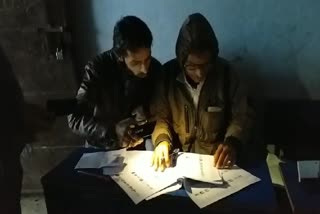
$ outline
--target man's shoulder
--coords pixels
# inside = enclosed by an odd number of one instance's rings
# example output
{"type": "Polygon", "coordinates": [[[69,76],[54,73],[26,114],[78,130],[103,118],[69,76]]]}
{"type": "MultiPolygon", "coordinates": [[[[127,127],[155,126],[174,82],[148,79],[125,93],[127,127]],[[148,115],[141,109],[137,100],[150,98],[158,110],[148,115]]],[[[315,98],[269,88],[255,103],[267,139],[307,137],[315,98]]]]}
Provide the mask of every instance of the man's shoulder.
{"type": "Polygon", "coordinates": [[[161,67],[161,64],[159,60],[154,57],[151,57],[151,64],[158,67],[161,67]]]}
{"type": "Polygon", "coordinates": [[[233,76],[235,75],[234,69],[234,65],[233,67],[232,63],[225,59],[220,57],[218,57],[216,63],[216,70],[217,68],[216,72],[218,72],[219,76],[224,76],[224,74],[226,74],[227,73],[230,77],[230,75],[233,76]]]}
{"type": "Polygon", "coordinates": [[[112,50],[108,50],[97,55],[90,60],[88,62],[85,67],[86,70],[89,69],[93,71],[97,74],[98,74],[102,71],[107,71],[114,66],[116,66],[117,62],[117,59],[113,51],[112,50]]]}
{"type": "Polygon", "coordinates": [[[155,73],[159,73],[161,71],[162,65],[156,58],[152,57],[151,56],[151,61],[150,66],[151,72],[155,73]]]}
{"type": "Polygon", "coordinates": [[[181,72],[181,69],[177,59],[175,58],[173,59],[172,59],[163,64],[163,69],[162,69],[165,76],[177,76],[178,73],[181,72]]]}
{"type": "Polygon", "coordinates": [[[217,68],[219,68],[215,71],[218,73],[218,78],[219,76],[221,80],[224,80],[226,78],[232,84],[238,84],[238,83],[243,80],[240,77],[240,75],[235,67],[233,63],[223,58],[219,57],[217,59],[217,68]]]}
{"type": "Polygon", "coordinates": [[[112,50],[108,50],[108,51],[103,52],[99,54],[92,58],[89,62],[89,64],[96,65],[96,66],[99,65],[111,64],[116,62],[116,60],[117,60],[115,55],[112,50]]]}
{"type": "Polygon", "coordinates": [[[175,58],[173,59],[172,59],[164,63],[164,66],[163,64],[164,69],[168,69],[179,68],[179,64],[177,59],[175,58]]]}
{"type": "Polygon", "coordinates": [[[230,63],[227,59],[220,57],[218,57],[216,61],[218,66],[221,68],[226,69],[228,69],[230,67],[230,63]]]}

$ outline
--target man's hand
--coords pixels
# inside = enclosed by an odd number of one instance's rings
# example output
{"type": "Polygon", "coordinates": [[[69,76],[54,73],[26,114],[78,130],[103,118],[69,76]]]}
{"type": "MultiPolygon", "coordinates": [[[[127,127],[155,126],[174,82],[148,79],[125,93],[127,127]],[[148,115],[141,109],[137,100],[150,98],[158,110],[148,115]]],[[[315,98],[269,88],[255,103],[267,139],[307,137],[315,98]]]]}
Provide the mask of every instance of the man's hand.
{"type": "Polygon", "coordinates": [[[144,139],[135,135],[131,130],[130,127],[128,127],[124,134],[124,135],[121,140],[121,145],[122,147],[131,148],[136,146],[142,143],[143,143],[144,139]]]}
{"type": "Polygon", "coordinates": [[[166,170],[164,169],[170,167],[170,159],[169,155],[170,147],[170,143],[166,141],[162,141],[155,149],[152,158],[152,160],[151,167],[152,165],[157,172],[159,166],[161,171],[162,171],[166,170]]]}
{"type": "Polygon", "coordinates": [[[221,145],[220,143],[214,155],[214,167],[221,168],[229,168],[233,166],[236,161],[236,149],[231,144],[227,143],[222,143],[221,145]]]}
{"type": "Polygon", "coordinates": [[[129,127],[136,122],[135,121],[135,120],[131,118],[127,118],[117,123],[115,127],[116,134],[120,143],[120,145],[118,146],[128,148],[134,147],[144,142],[144,139],[136,135],[136,134],[132,132],[132,128],[129,127]]]}

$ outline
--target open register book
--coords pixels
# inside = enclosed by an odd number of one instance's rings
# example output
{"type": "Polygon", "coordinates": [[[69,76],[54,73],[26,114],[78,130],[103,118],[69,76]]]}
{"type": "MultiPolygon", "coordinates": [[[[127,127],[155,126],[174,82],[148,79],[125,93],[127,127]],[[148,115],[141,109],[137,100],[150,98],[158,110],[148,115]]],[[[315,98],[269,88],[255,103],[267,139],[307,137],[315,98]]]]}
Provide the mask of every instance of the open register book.
{"type": "MultiPolygon", "coordinates": [[[[113,157],[114,160],[118,160],[118,165],[109,159],[112,167],[106,165],[96,164],[103,168],[103,173],[110,176],[127,194],[133,201],[136,204],[144,200],[149,200],[163,194],[181,189],[183,187],[189,197],[201,208],[202,208],[242,189],[261,180],[248,172],[236,166],[231,169],[225,170],[219,170],[213,166],[213,155],[203,155],[192,153],[179,152],[175,167],[166,168],[164,172],[159,171],[155,171],[151,164],[152,151],[127,151],[121,150],[121,152],[117,151],[106,152],[105,157],[113,157]]],[[[100,163],[108,163],[101,160],[100,163]]],[[[76,168],[82,168],[78,164],[76,168]]]]}

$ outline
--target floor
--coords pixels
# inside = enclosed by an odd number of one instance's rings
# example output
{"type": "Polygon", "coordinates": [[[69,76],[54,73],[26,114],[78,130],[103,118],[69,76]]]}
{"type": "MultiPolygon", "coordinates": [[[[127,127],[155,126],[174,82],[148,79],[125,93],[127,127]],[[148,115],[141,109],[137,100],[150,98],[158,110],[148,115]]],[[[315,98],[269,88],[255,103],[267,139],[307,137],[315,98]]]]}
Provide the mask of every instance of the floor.
{"type": "MultiPolygon", "coordinates": [[[[22,197],[21,204],[22,210],[22,214],[47,214],[47,212],[44,198],[42,194],[39,194],[35,195],[26,195],[22,197]]],[[[276,192],[276,196],[279,203],[279,210],[281,214],[291,214],[289,202],[287,198],[286,193],[282,188],[277,187],[275,188],[276,192]]]]}
{"type": "MultiPolygon", "coordinates": [[[[275,185],[276,194],[278,199],[281,212],[282,213],[290,213],[290,209],[289,204],[284,188],[282,187],[283,183],[282,183],[278,167],[275,166],[278,165],[279,161],[276,156],[272,155],[270,152],[267,161],[271,177],[275,185]]],[[[23,196],[21,200],[22,214],[47,214],[45,202],[43,194],[39,193],[35,194],[23,194],[23,196]]]]}
{"type": "Polygon", "coordinates": [[[21,201],[22,214],[47,214],[47,212],[44,198],[43,194],[39,193],[35,194],[23,194],[21,201]]]}

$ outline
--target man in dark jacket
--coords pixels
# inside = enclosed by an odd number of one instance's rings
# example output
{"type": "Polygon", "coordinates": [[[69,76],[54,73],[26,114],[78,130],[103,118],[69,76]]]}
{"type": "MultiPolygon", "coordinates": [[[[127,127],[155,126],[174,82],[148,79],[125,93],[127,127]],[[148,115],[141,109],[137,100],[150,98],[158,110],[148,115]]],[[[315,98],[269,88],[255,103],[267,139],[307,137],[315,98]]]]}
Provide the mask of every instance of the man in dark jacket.
{"type": "Polygon", "coordinates": [[[131,129],[141,123],[150,120],[151,115],[149,110],[149,104],[157,77],[161,66],[159,62],[151,56],[152,34],[147,25],[140,19],[134,16],[126,16],[119,20],[114,27],[113,44],[113,48],[97,56],[85,66],[85,73],[77,95],[78,105],[77,111],[68,116],[69,125],[72,130],[86,139],[86,143],[94,147],[113,149],[125,147],[129,148],[134,147],[143,142],[143,138],[131,129]]]}
{"type": "Polygon", "coordinates": [[[22,90],[18,81],[8,60],[0,46],[0,70],[1,74],[0,83],[0,95],[1,99],[0,112],[1,116],[0,131],[1,143],[0,156],[0,214],[20,214],[21,210],[20,201],[23,175],[23,171],[20,159],[20,155],[25,146],[25,144],[30,143],[36,139],[38,134],[50,130],[52,122],[55,121],[50,119],[51,115],[38,105],[27,103],[25,102],[22,90]]]}
{"type": "Polygon", "coordinates": [[[159,167],[163,170],[170,165],[169,153],[176,142],[183,151],[214,155],[214,161],[213,165],[219,168],[229,167],[234,164],[242,146],[247,141],[252,123],[252,112],[247,103],[247,97],[244,88],[239,79],[231,69],[227,61],[218,56],[219,49],[217,40],[214,31],[205,17],[198,13],[189,16],[184,22],[179,34],[176,45],[176,54],[177,58],[169,61],[163,67],[164,73],[162,81],[159,85],[158,92],[154,106],[157,117],[157,122],[152,137],[155,148],[152,163],[157,170],[159,167]]]}
{"type": "Polygon", "coordinates": [[[0,161],[0,213],[8,214],[10,213],[14,214],[21,213],[20,206],[20,195],[22,183],[22,167],[20,161],[20,154],[24,146],[23,142],[18,140],[18,135],[22,132],[24,120],[23,107],[24,103],[23,96],[20,86],[11,68],[11,65],[0,48],[0,61],[1,71],[0,92],[2,101],[0,107],[1,117],[0,134],[1,138],[0,161]]]}

